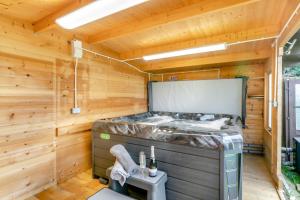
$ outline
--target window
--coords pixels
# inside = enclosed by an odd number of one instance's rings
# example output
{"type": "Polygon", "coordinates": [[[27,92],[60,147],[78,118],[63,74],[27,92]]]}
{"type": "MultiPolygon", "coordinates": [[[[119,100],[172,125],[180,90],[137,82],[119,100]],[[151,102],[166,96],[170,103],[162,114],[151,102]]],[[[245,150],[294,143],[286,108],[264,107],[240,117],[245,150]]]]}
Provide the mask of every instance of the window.
{"type": "Polygon", "coordinates": [[[268,128],[271,129],[272,125],[272,74],[270,74],[272,73],[268,74],[268,128]]]}

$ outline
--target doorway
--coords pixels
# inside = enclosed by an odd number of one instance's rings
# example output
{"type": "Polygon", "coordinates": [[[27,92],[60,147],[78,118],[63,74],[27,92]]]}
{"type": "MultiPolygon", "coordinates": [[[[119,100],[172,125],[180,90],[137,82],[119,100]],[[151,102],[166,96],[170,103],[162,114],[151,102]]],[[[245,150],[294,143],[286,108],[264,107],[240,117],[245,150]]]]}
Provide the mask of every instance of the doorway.
{"type": "Polygon", "coordinates": [[[282,153],[281,158],[283,179],[283,183],[285,191],[285,196],[289,199],[294,199],[292,198],[300,199],[300,168],[296,167],[300,164],[300,162],[296,160],[300,159],[300,150],[297,154],[297,144],[300,148],[300,31],[298,31],[286,44],[283,49],[284,53],[282,57],[283,77],[283,105],[282,114],[283,118],[282,135],[282,153]]]}
{"type": "Polygon", "coordinates": [[[298,137],[300,137],[300,79],[294,78],[292,79],[288,78],[284,80],[285,104],[285,134],[284,142],[286,147],[293,147],[293,138],[298,137]]]}

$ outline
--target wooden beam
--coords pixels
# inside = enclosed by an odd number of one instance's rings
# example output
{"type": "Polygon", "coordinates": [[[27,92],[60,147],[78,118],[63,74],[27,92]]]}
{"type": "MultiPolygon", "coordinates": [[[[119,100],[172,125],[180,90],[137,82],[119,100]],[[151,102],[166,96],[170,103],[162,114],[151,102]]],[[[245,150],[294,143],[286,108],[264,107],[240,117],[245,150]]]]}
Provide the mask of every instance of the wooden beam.
{"type": "Polygon", "coordinates": [[[103,31],[94,35],[89,38],[89,43],[97,43],[122,36],[149,29],[155,27],[160,26],[171,23],[196,17],[203,16],[209,14],[226,10],[235,7],[240,6],[259,1],[260,0],[213,0],[215,1],[209,0],[205,0],[198,3],[196,3],[169,11],[169,12],[157,14],[144,19],[135,21],[130,23],[123,24],[113,28],[106,31],[103,31]]]}
{"type": "Polygon", "coordinates": [[[90,123],[75,124],[67,126],[61,127],[57,127],[56,132],[56,136],[58,137],[68,135],[76,134],[88,131],[90,131],[92,126],[92,123],[88,122],[90,123]]]}
{"type": "Polygon", "coordinates": [[[145,71],[157,71],[171,69],[182,69],[190,67],[199,66],[206,66],[214,64],[214,65],[230,63],[237,62],[247,61],[262,60],[266,59],[270,57],[270,49],[262,49],[264,50],[253,51],[234,53],[228,53],[224,54],[198,58],[187,59],[173,60],[168,60],[161,62],[149,63],[141,68],[145,71]]]}
{"type": "Polygon", "coordinates": [[[140,58],[143,56],[158,53],[171,51],[196,47],[200,46],[226,42],[227,43],[231,43],[248,40],[253,40],[263,38],[275,37],[278,33],[278,26],[267,26],[265,27],[257,28],[243,31],[230,33],[203,38],[196,39],[176,42],[177,43],[172,43],[168,44],[145,48],[138,49],[133,51],[125,52],[120,54],[121,58],[125,60],[130,59],[140,58]]]}
{"type": "Polygon", "coordinates": [[[94,0],[74,0],[71,4],[67,5],[53,13],[52,13],[45,17],[33,23],[34,30],[35,32],[39,32],[50,29],[51,28],[55,26],[55,20],[60,17],[65,15],[87,4],[92,2],[94,0]]]}

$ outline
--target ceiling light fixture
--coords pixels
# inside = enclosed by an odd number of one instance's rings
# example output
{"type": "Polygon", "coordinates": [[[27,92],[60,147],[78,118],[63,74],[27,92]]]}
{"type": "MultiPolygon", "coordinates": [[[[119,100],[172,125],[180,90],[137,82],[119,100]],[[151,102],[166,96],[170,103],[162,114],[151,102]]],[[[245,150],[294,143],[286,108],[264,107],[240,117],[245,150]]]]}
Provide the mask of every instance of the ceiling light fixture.
{"type": "Polygon", "coordinates": [[[187,55],[210,52],[214,51],[225,50],[227,47],[226,43],[221,43],[223,44],[217,44],[213,45],[205,46],[194,48],[181,50],[168,52],[156,54],[151,55],[143,56],[143,59],[147,61],[149,60],[153,60],[166,58],[182,56],[187,55]]]}
{"type": "Polygon", "coordinates": [[[145,2],[149,0],[97,0],[93,2],[68,14],[57,19],[56,18],[56,23],[60,25],[62,27],[66,29],[73,29],[91,22],[105,17],[121,11],[137,5],[145,2]]]}

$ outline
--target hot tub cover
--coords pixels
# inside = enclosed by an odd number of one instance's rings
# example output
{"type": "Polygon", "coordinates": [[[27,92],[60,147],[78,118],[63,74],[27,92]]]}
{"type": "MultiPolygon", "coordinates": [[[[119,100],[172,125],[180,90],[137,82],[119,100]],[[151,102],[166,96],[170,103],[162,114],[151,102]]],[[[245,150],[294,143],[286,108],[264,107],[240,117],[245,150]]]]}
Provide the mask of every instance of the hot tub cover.
{"type": "Polygon", "coordinates": [[[97,120],[93,125],[92,132],[105,133],[123,135],[171,143],[176,144],[187,145],[195,147],[214,149],[235,150],[242,151],[243,143],[242,131],[240,118],[234,115],[216,114],[188,113],[156,112],[148,112],[139,114],[103,120],[97,120]]]}

